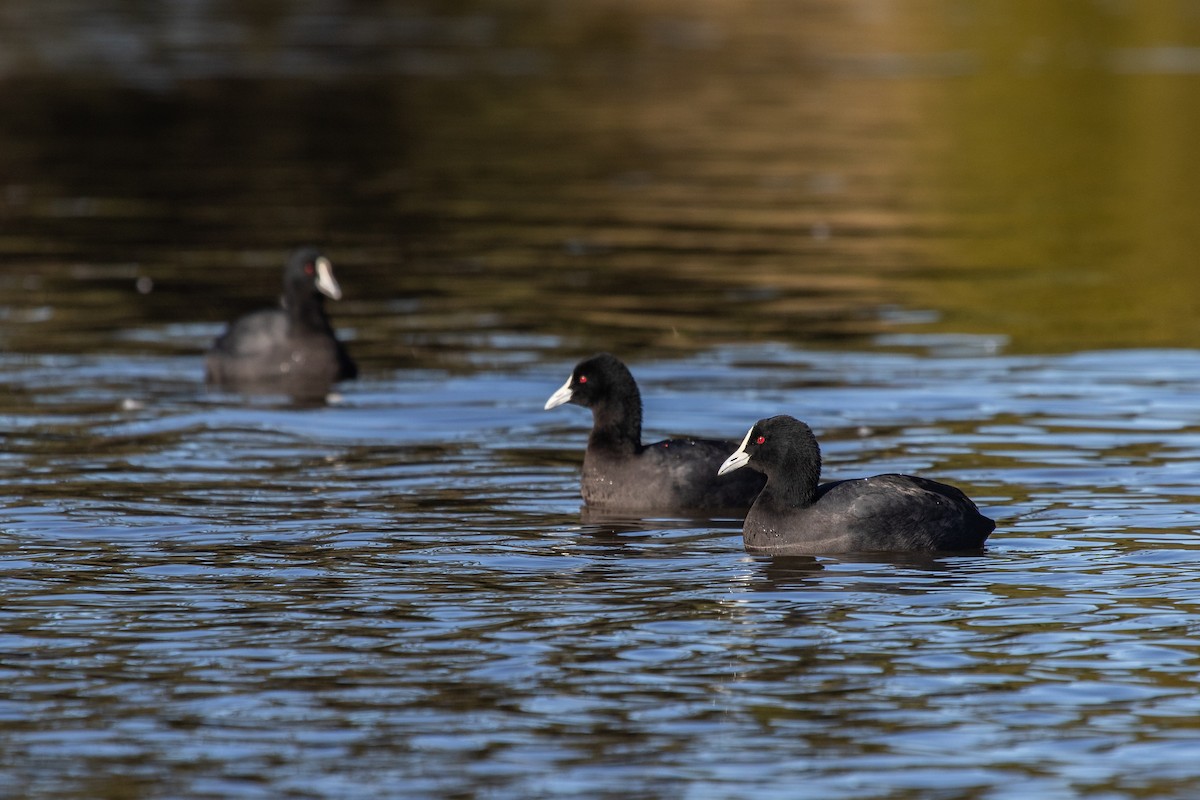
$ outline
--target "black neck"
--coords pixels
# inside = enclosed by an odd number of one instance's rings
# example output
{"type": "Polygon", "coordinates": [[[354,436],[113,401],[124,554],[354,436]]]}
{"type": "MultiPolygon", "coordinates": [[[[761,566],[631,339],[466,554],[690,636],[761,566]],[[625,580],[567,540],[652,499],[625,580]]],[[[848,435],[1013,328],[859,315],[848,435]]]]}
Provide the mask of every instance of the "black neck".
{"type": "Polygon", "coordinates": [[[642,404],[636,384],[631,384],[623,387],[615,387],[603,400],[592,405],[593,419],[593,428],[589,438],[589,446],[622,453],[638,453],[641,449],[642,404]]]}
{"type": "Polygon", "coordinates": [[[818,445],[811,433],[806,431],[807,435],[800,436],[797,441],[790,442],[785,452],[765,470],[768,480],[756,503],[765,509],[780,510],[802,508],[812,505],[816,500],[821,470],[821,458],[818,445]]]}
{"type": "Polygon", "coordinates": [[[290,295],[284,298],[283,305],[292,320],[306,329],[320,331],[330,331],[331,327],[324,309],[324,297],[314,292],[306,292],[296,295],[290,295]]]}

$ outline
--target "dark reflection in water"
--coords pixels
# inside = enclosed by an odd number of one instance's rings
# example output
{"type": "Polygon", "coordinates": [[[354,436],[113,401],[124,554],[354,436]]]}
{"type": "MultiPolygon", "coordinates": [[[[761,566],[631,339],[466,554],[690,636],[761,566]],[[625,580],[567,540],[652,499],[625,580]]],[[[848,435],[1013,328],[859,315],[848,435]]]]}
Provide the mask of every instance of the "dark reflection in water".
{"type": "Polygon", "coordinates": [[[1200,774],[1194,764],[1200,443],[1200,358],[1192,346],[1196,181],[1189,175],[1197,18],[1186,4],[911,4],[894,2],[375,4],[82,3],[0,4],[0,600],[0,795],[27,797],[629,797],[1014,798],[1192,796],[1200,774]],[[735,521],[595,519],[578,508],[579,422],[542,413],[541,404],[581,353],[617,351],[643,379],[651,435],[737,436],[766,413],[794,413],[820,434],[828,479],[893,470],[961,484],[1001,526],[983,556],[762,559],[744,554],[735,521]],[[335,260],[344,295],[335,318],[364,374],[319,404],[205,391],[199,355],[226,320],[278,292],[279,262],[298,242],[316,242],[335,260]]]}
{"type": "Polygon", "coordinates": [[[802,589],[809,585],[812,579],[825,568],[816,557],[794,556],[779,556],[766,558],[767,565],[764,573],[765,581],[763,585],[772,590],[787,590],[802,589]]]}
{"type": "Polygon", "coordinates": [[[581,505],[579,509],[580,518],[588,530],[618,533],[661,529],[663,527],[677,527],[681,528],[701,526],[711,528],[735,530],[740,534],[742,519],[700,518],[665,518],[661,519],[649,518],[634,518],[581,505]]]}

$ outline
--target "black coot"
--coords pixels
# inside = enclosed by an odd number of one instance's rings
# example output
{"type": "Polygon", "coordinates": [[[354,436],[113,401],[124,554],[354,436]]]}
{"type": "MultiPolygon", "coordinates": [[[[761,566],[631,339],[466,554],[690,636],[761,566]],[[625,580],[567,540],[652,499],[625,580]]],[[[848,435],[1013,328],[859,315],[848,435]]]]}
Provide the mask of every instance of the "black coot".
{"type": "Polygon", "coordinates": [[[754,472],[719,478],[716,471],[735,443],[700,439],[674,439],[643,446],[641,442],[642,403],[636,382],[626,366],[613,355],[601,353],[578,363],[566,383],[547,400],[546,410],[569,402],[592,410],[594,421],[583,463],[582,496],[588,507],[612,512],[671,512],[710,515],[732,514],[742,516],[766,481],[754,472]]]}
{"type": "Polygon", "coordinates": [[[813,554],[858,551],[957,551],[981,549],[996,523],[981,514],[974,503],[957,488],[919,477],[889,474],[818,485],[821,466],[819,446],[809,426],[791,416],[778,416],[756,422],[737,449],[720,467],[719,474],[725,475],[746,465],[767,476],[767,484],[748,513],[742,531],[748,552],[777,555],[813,554]]]}
{"type": "Polygon", "coordinates": [[[206,358],[206,378],[210,383],[237,388],[273,388],[322,390],[337,381],[357,377],[357,367],[335,335],[324,308],[324,296],[340,300],[341,292],[329,260],[314,248],[300,248],[292,254],[284,270],[284,290],[280,308],[253,312],[232,323],[224,334],[216,339],[206,358]]]}

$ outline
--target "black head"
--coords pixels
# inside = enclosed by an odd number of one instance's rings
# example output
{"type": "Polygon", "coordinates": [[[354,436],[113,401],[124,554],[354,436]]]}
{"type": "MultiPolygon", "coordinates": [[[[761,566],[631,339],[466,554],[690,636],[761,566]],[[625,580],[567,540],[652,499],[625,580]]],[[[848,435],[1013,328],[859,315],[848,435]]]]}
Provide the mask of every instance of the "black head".
{"type": "Polygon", "coordinates": [[[804,473],[814,473],[812,480],[814,484],[819,479],[820,465],[820,451],[816,438],[808,425],[790,416],[781,415],[757,421],[747,433],[740,446],[722,465],[718,471],[719,475],[747,466],[769,476],[777,472],[804,473]]]}
{"type": "Polygon", "coordinates": [[[569,403],[591,409],[593,416],[593,429],[589,439],[589,449],[593,447],[621,453],[637,452],[640,447],[642,412],[640,394],[631,373],[620,360],[608,353],[600,353],[577,364],[568,380],[546,401],[545,410],[569,403]]]}
{"type": "Polygon", "coordinates": [[[636,400],[640,409],[640,397],[633,376],[620,360],[608,353],[600,353],[578,363],[566,383],[547,400],[545,406],[547,410],[568,403],[594,409],[612,400],[626,401],[631,397],[636,400]]]}
{"type": "Polygon", "coordinates": [[[284,289],[285,303],[289,298],[295,302],[308,297],[318,297],[324,295],[334,300],[340,299],[342,295],[340,288],[336,280],[330,260],[313,247],[303,247],[293,252],[288,261],[284,273],[284,289]]]}

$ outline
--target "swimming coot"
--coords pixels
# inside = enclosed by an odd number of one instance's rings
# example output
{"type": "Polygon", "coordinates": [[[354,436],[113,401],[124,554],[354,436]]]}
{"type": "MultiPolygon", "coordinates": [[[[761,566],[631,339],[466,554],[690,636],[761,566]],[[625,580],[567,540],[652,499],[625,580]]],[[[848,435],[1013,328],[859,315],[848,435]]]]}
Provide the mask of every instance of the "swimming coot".
{"type": "Polygon", "coordinates": [[[357,367],[335,335],[324,308],[324,297],[339,300],[342,294],[329,259],[313,248],[300,248],[291,255],[284,270],[281,307],[253,312],[232,323],[224,334],[216,339],[206,358],[206,378],[210,383],[234,387],[281,386],[288,388],[300,386],[327,387],[336,381],[357,377],[357,367]]]}
{"type": "Polygon", "coordinates": [[[748,473],[719,478],[717,469],[735,443],[691,438],[668,440],[645,446],[641,443],[642,405],[638,387],[627,367],[612,354],[602,353],[579,362],[564,385],[547,400],[546,410],[568,403],[592,409],[593,425],[584,458],[581,495],[590,508],[621,512],[668,512],[742,516],[766,481],[760,474],[748,473]]]}
{"type": "Polygon", "coordinates": [[[981,548],[996,523],[980,514],[975,504],[957,488],[919,477],[890,474],[818,485],[821,466],[819,446],[809,426],[790,416],[778,416],[756,422],[737,449],[721,466],[718,474],[725,475],[746,465],[767,476],[767,484],[748,513],[743,526],[744,543],[748,552],[778,555],[811,554],[857,551],[892,551],[975,550],[981,548]]]}

